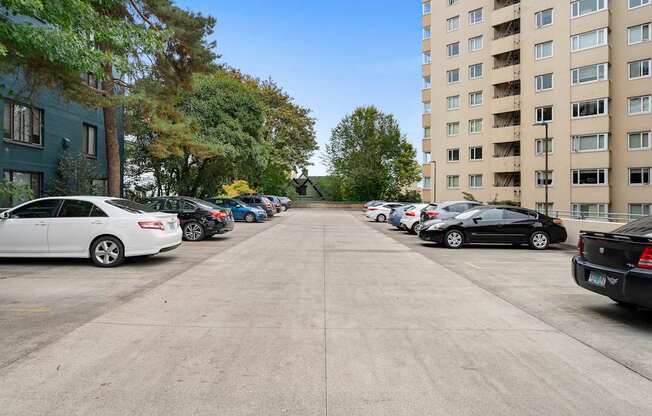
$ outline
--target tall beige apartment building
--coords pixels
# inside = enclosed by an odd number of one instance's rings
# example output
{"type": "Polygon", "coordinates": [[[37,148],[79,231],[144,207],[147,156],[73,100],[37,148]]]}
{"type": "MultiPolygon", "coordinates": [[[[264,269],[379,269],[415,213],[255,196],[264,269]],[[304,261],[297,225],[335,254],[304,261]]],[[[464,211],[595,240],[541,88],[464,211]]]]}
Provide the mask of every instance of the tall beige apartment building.
{"type": "Polygon", "coordinates": [[[611,213],[652,214],[652,186],[650,176],[652,165],[652,62],[652,0],[423,0],[423,151],[424,201],[459,200],[465,191],[482,201],[516,201],[525,207],[545,210],[545,182],[549,184],[549,208],[556,211],[601,215],[611,213]],[[541,123],[548,123],[550,141],[545,141],[545,126],[541,123]],[[549,159],[548,176],[545,170],[546,151],[549,159]]]}

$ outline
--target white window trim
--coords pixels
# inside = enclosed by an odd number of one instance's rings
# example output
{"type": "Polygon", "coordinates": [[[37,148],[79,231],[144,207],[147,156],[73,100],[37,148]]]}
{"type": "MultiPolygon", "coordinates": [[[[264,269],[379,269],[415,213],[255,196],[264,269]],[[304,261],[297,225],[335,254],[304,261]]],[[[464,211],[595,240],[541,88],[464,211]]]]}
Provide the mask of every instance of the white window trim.
{"type": "Polygon", "coordinates": [[[422,3],[422,15],[425,16],[430,15],[432,10],[432,3],[429,1],[422,3]],[[426,11],[426,4],[430,5],[428,11],[426,11]]]}
{"type": "Polygon", "coordinates": [[[484,39],[483,35],[476,35],[478,36],[473,36],[468,39],[467,44],[468,52],[470,53],[474,53],[480,51],[484,49],[484,39]],[[469,47],[472,39],[478,39],[479,37],[481,45],[479,49],[472,49],[469,47]]]}
{"type": "Polygon", "coordinates": [[[610,138],[608,133],[595,133],[593,134],[589,134],[575,135],[571,136],[571,153],[586,153],[605,152],[609,151],[609,144],[610,138]],[[597,136],[604,135],[605,137],[605,148],[599,149],[577,150],[575,150],[574,145],[575,138],[584,137],[597,136]]]}
{"type": "Polygon", "coordinates": [[[472,189],[482,189],[484,186],[484,179],[482,174],[469,174],[469,188],[472,189]],[[471,177],[480,177],[481,179],[482,185],[480,186],[473,186],[472,184],[471,177]]]}
{"type": "Polygon", "coordinates": [[[456,96],[450,96],[446,98],[447,106],[447,111],[455,111],[461,109],[461,97],[458,95],[454,95],[456,96]],[[457,97],[457,106],[455,107],[449,107],[449,102],[450,104],[449,98],[455,98],[453,97],[457,97]]]}
{"type": "MultiPolygon", "coordinates": [[[[545,188],[545,183],[543,184],[539,184],[538,180],[538,176],[539,172],[544,173],[545,173],[545,170],[536,170],[535,173],[535,187],[538,188],[545,188]]],[[[548,170],[549,174],[547,179],[551,182],[548,186],[549,188],[554,186],[554,171],[551,169],[548,170]]]]}
{"type": "Polygon", "coordinates": [[[598,64],[594,64],[586,65],[581,67],[573,68],[571,70],[571,76],[570,78],[571,82],[571,86],[584,85],[600,82],[609,81],[609,63],[600,63],[598,64]],[[579,82],[573,83],[573,71],[578,71],[583,68],[588,67],[593,65],[598,66],[604,66],[605,79],[598,79],[590,81],[584,82],[579,82]]]}
{"type": "Polygon", "coordinates": [[[572,13],[573,4],[577,1],[571,1],[570,4],[570,13],[569,13],[571,20],[576,19],[577,19],[595,14],[602,12],[606,10],[609,10],[609,1],[613,1],[611,0],[605,0],[605,5],[603,9],[599,9],[588,13],[576,16],[573,16],[573,11],[572,13]]]}
{"type": "Polygon", "coordinates": [[[535,107],[535,122],[538,123],[550,123],[554,122],[554,115],[555,111],[554,110],[554,106],[550,105],[547,105],[543,106],[535,107]],[[538,117],[538,113],[537,115],[539,109],[543,109],[546,108],[550,108],[552,111],[552,118],[549,120],[543,120],[539,121],[537,117],[538,117]]]}
{"type": "Polygon", "coordinates": [[[447,185],[447,189],[460,189],[461,185],[460,175],[447,175],[446,177],[447,185]],[[451,177],[457,177],[458,179],[458,185],[455,187],[451,187],[450,185],[449,178],[453,178],[451,177]]]}
{"type": "Polygon", "coordinates": [[[587,168],[585,169],[571,169],[571,186],[576,187],[602,187],[609,186],[609,168],[587,168]],[[595,170],[599,177],[598,171],[605,171],[605,182],[598,184],[574,184],[574,172],[590,171],[595,170]]]}
{"type": "Polygon", "coordinates": [[[534,79],[535,87],[535,91],[536,93],[549,91],[554,89],[554,83],[555,85],[554,78],[554,73],[544,73],[546,74],[541,74],[535,75],[534,79]],[[537,81],[538,77],[544,76],[546,75],[552,75],[552,85],[550,88],[542,89],[538,89],[537,85],[537,81]]]}
{"type": "Polygon", "coordinates": [[[469,134],[481,134],[484,128],[484,123],[483,119],[470,119],[468,123],[468,130],[469,134]],[[482,127],[479,131],[475,132],[471,131],[471,121],[476,121],[478,120],[482,120],[481,123],[482,123],[482,127]]]}
{"type": "Polygon", "coordinates": [[[468,96],[469,98],[469,107],[478,107],[484,105],[484,95],[482,90],[478,90],[480,91],[474,91],[470,92],[468,96]],[[472,94],[480,94],[481,98],[482,98],[480,103],[474,104],[471,103],[471,98],[472,94]]]}
{"type": "Polygon", "coordinates": [[[635,45],[650,42],[652,39],[652,22],[647,22],[645,23],[644,23],[628,27],[626,35],[627,35],[627,39],[628,45],[635,45]],[[630,29],[637,27],[644,26],[646,25],[650,26],[649,27],[648,30],[650,39],[644,40],[643,40],[635,42],[630,42],[630,29]]]}
{"type": "Polygon", "coordinates": [[[652,113],[652,95],[644,95],[642,96],[628,97],[627,102],[628,115],[631,116],[637,116],[644,115],[652,113]],[[644,111],[636,113],[632,113],[630,110],[630,100],[634,99],[638,99],[636,98],[648,98],[648,111],[644,111]]]}
{"type": "Polygon", "coordinates": [[[651,171],[652,170],[648,167],[635,167],[631,168],[628,168],[628,185],[634,187],[646,187],[651,185],[650,177],[651,171]],[[634,169],[640,169],[642,170],[647,169],[648,173],[648,183],[632,183],[631,180],[631,171],[634,169]]]}
{"type": "Polygon", "coordinates": [[[459,68],[455,68],[446,71],[446,80],[448,85],[452,85],[461,82],[460,70],[459,68]],[[457,81],[449,81],[449,73],[454,72],[452,71],[457,71],[458,76],[457,81]]]}
{"type": "Polygon", "coordinates": [[[571,36],[570,40],[571,42],[570,49],[571,53],[574,53],[588,50],[608,46],[609,44],[609,39],[608,28],[600,28],[592,30],[585,32],[579,33],[571,36]],[[598,44],[582,48],[573,49],[573,39],[580,36],[584,34],[595,32],[599,32],[601,31],[605,31],[605,43],[601,44],[598,44]]]}
{"type": "Polygon", "coordinates": [[[446,137],[455,137],[460,135],[460,131],[461,123],[459,122],[447,122],[446,125],[446,137]],[[458,123],[458,127],[457,132],[456,134],[447,134],[449,133],[448,126],[449,128],[449,124],[453,124],[454,123],[458,123]]]}
{"type": "Polygon", "coordinates": [[[479,162],[484,160],[484,151],[483,146],[470,146],[469,149],[469,162],[479,162]],[[471,157],[472,149],[476,149],[478,148],[482,149],[482,155],[483,157],[479,159],[474,159],[471,157]]]}
{"type": "Polygon", "coordinates": [[[652,149],[652,132],[648,131],[643,131],[639,132],[628,132],[627,135],[627,139],[628,151],[634,151],[632,152],[642,151],[646,151],[652,149]],[[643,147],[635,148],[630,147],[630,135],[635,134],[644,134],[647,133],[648,135],[648,145],[647,147],[643,147]]]}
{"type": "Polygon", "coordinates": [[[628,80],[636,80],[648,78],[652,77],[652,58],[649,58],[645,59],[639,59],[632,61],[627,62],[627,66],[628,80]],[[648,71],[648,75],[644,75],[636,77],[631,77],[630,65],[634,63],[638,63],[640,62],[648,62],[648,66],[649,70],[648,71]]]}
{"type": "Polygon", "coordinates": [[[432,26],[425,26],[424,25],[422,34],[423,32],[422,40],[426,40],[431,39],[432,34],[431,27],[432,26]],[[428,31],[425,30],[428,29],[428,31]]]}
{"type": "Polygon", "coordinates": [[[459,15],[455,16],[453,16],[449,18],[446,19],[446,29],[447,33],[451,33],[457,31],[461,29],[461,20],[459,15]],[[456,18],[458,19],[458,24],[456,28],[452,29],[450,29],[448,24],[451,19],[453,19],[456,18]]]}
{"type": "Polygon", "coordinates": [[[629,5],[629,0],[628,1],[628,10],[635,10],[639,8],[649,6],[651,3],[652,5],[652,1],[648,0],[646,1],[648,2],[637,6],[631,7],[629,5]]]}
{"type": "Polygon", "coordinates": [[[546,42],[541,42],[534,45],[534,55],[535,61],[539,61],[552,58],[554,57],[554,41],[544,41],[546,42]],[[540,45],[545,44],[550,42],[551,46],[551,54],[548,56],[543,57],[539,58],[537,56],[537,46],[540,45]]]}
{"type": "Polygon", "coordinates": [[[484,65],[481,63],[476,63],[478,64],[473,64],[469,65],[468,69],[469,79],[472,80],[480,79],[484,78],[484,65]],[[477,65],[482,65],[482,71],[480,76],[471,76],[471,67],[473,67],[477,65]]]}
{"type": "Polygon", "coordinates": [[[546,9],[540,10],[534,13],[534,18],[535,28],[537,29],[541,29],[546,27],[551,26],[554,24],[554,8],[550,8],[546,9]],[[537,18],[539,14],[549,10],[551,11],[551,23],[546,24],[541,26],[538,26],[537,22],[538,24],[537,18]]]}
{"type": "Polygon", "coordinates": [[[461,54],[461,44],[458,40],[458,42],[453,42],[446,45],[446,54],[447,58],[455,58],[460,56],[461,54]],[[450,55],[449,52],[449,46],[455,45],[456,43],[458,46],[458,53],[455,55],[450,55]]]}
{"type": "MultiPolygon", "coordinates": [[[[546,152],[540,152],[540,154],[537,150],[537,144],[540,140],[541,142],[545,141],[545,138],[537,138],[539,139],[535,139],[534,146],[534,152],[535,156],[545,156],[546,152]]],[[[549,137],[548,139],[549,143],[549,147],[552,149],[548,152],[548,156],[554,154],[554,147],[553,138],[549,137]]]]}
{"type": "Polygon", "coordinates": [[[571,119],[573,120],[577,120],[593,118],[609,116],[609,99],[607,98],[599,98],[595,99],[585,100],[573,102],[571,104],[571,119]],[[605,102],[605,111],[606,112],[593,115],[585,116],[573,116],[573,105],[585,102],[593,101],[593,100],[597,101],[604,100],[605,102]]]}
{"type": "Polygon", "coordinates": [[[480,24],[484,23],[485,19],[485,12],[483,7],[481,7],[469,11],[468,14],[468,22],[469,26],[474,26],[472,25],[480,24]],[[474,22],[472,23],[470,19],[471,13],[478,10],[481,10],[482,15],[482,19],[480,21],[474,22]]]}
{"type": "Polygon", "coordinates": [[[461,159],[460,148],[450,148],[446,150],[447,154],[447,163],[460,163],[461,159]],[[450,156],[450,152],[454,150],[457,150],[458,152],[458,159],[456,160],[451,160],[449,156],[450,156]]]}

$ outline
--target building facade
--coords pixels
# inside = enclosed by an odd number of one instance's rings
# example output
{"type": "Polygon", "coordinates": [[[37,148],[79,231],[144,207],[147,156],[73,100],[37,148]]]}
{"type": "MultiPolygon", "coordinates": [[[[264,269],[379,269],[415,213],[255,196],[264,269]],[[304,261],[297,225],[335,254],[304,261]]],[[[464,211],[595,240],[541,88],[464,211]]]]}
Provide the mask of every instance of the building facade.
{"type": "MultiPolygon", "coordinates": [[[[11,182],[29,186],[36,198],[45,194],[54,179],[59,160],[64,152],[82,155],[92,161],[99,177],[91,179],[100,190],[106,184],[106,154],[103,115],[101,109],[91,109],[63,98],[52,90],[31,91],[26,87],[19,76],[0,75],[0,105],[3,115],[0,119],[0,131],[3,135],[0,144],[0,179],[11,182]]],[[[118,122],[118,134],[121,150],[124,145],[123,118],[120,114],[118,122]]],[[[0,206],[17,203],[22,201],[0,201],[0,206]]],[[[97,82],[90,78],[79,82],[97,82]]]]}
{"type": "Polygon", "coordinates": [[[545,183],[549,190],[549,209],[581,215],[605,215],[609,213],[652,214],[652,190],[649,173],[652,166],[652,61],[652,0],[431,0],[423,2],[423,103],[424,201],[460,199],[465,191],[481,201],[513,201],[525,207],[545,210],[545,183]],[[549,138],[546,142],[544,124],[548,126],[549,138]],[[546,152],[548,161],[547,173],[545,168],[546,152]]]}

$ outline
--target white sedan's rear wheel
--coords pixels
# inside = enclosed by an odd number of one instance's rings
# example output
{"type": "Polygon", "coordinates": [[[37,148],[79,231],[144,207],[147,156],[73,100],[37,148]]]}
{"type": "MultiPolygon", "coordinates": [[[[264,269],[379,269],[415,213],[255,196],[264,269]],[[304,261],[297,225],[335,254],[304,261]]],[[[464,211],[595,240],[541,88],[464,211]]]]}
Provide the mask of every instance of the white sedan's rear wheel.
{"type": "Polygon", "coordinates": [[[384,214],[380,214],[376,217],[376,221],[379,222],[385,222],[386,220],[386,216],[384,214]]]}
{"type": "Polygon", "coordinates": [[[90,256],[95,265],[99,267],[115,267],[120,265],[124,260],[124,248],[121,242],[117,238],[109,236],[105,236],[97,239],[93,242],[90,248],[90,256]]]}

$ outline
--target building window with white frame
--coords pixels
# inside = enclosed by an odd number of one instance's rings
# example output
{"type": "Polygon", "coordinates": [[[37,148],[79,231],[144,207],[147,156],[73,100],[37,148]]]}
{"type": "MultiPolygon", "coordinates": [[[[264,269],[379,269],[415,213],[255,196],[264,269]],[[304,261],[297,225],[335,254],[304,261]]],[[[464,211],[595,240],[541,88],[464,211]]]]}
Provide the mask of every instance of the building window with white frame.
{"type": "Polygon", "coordinates": [[[10,100],[4,100],[3,135],[4,140],[20,144],[24,144],[41,147],[43,146],[43,128],[44,114],[43,110],[14,102],[10,100]]]}
{"type": "Polygon", "coordinates": [[[424,26],[423,29],[423,40],[426,40],[431,38],[431,26],[424,26]]]}
{"type": "Polygon", "coordinates": [[[553,23],[553,9],[551,8],[545,10],[539,11],[535,13],[535,24],[537,28],[540,28],[554,24],[553,23]]]}
{"type": "Polygon", "coordinates": [[[423,187],[426,188],[431,188],[432,184],[431,179],[431,177],[424,176],[423,181],[423,187]]]}
{"type": "Polygon", "coordinates": [[[427,164],[432,162],[431,152],[423,152],[423,164],[427,164]]]}
{"type": "Polygon", "coordinates": [[[479,118],[481,119],[475,119],[469,120],[469,133],[474,134],[480,133],[482,131],[483,125],[483,119],[479,118]]]}
{"type": "Polygon", "coordinates": [[[431,14],[431,2],[429,1],[427,1],[422,4],[422,13],[424,16],[427,15],[431,14]]]}
{"type": "Polygon", "coordinates": [[[575,186],[603,186],[608,185],[608,169],[576,169],[571,171],[572,183],[575,186]]]}
{"type": "Polygon", "coordinates": [[[483,91],[477,91],[469,93],[469,106],[472,107],[479,106],[483,104],[483,91]]]}
{"type": "Polygon", "coordinates": [[[459,29],[460,27],[460,18],[459,16],[455,16],[448,19],[447,18],[446,24],[447,32],[451,32],[459,29]]]}
{"type": "Polygon", "coordinates": [[[651,134],[649,130],[645,132],[636,132],[628,133],[628,150],[635,151],[643,150],[647,150],[651,149],[651,140],[650,136],[651,134]]]}
{"type": "Polygon", "coordinates": [[[628,63],[628,69],[629,79],[631,80],[650,77],[651,74],[650,71],[652,60],[648,58],[648,59],[639,60],[628,63]]]}
{"type": "Polygon", "coordinates": [[[483,74],[483,64],[481,63],[477,63],[479,64],[474,64],[469,66],[469,79],[477,79],[482,78],[483,74]]]}
{"type": "Polygon", "coordinates": [[[628,44],[631,45],[650,41],[651,23],[646,23],[641,25],[633,26],[628,28],[628,44]]]}
{"type": "Polygon", "coordinates": [[[634,220],[642,217],[649,216],[651,211],[650,210],[651,204],[639,203],[629,203],[628,206],[628,212],[630,216],[629,220],[634,220]]]}
{"type": "Polygon", "coordinates": [[[460,81],[460,73],[459,69],[454,69],[447,71],[447,83],[450,84],[456,83],[460,81]]]}
{"type": "Polygon", "coordinates": [[[551,57],[553,56],[553,41],[546,41],[548,42],[543,42],[535,45],[535,60],[539,60],[551,57]]]}
{"type": "Polygon", "coordinates": [[[650,101],[652,96],[646,96],[632,97],[628,98],[628,111],[629,115],[633,115],[646,114],[651,112],[650,101]]]}
{"type": "Polygon", "coordinates": [[[468,48],[469,52],[473,52],[481,50],[483,47],[483,37],[481,34],[480,36],[476,36],[468,39],[468,48]]]}
{"type": "Polygon", "coordinates": [[[97,157],[97,127],[87,124],[83,124],[83,134],[82,151],[84,155],[91,157],[97,157]]]}
{"type": "Polygon", "coordinates": [[[430,51],[426,51],[424,52],[423,53],[423,63],[424,65],[429,64],[431,64],[432,60],[432,56],[430,51]]]}
{"type": "Polygon", "coordinates": [[[460,187],[460,179],[459,175],[448,175],[447,178],[447,188],[450,189],[459,189],[460,187]]]}
{"type": "Polygon", "coordinates": [[[589,14],[598,12],[607,9],[608,5],[608,0],[576,0],[571,2],[571,17],[574,18],[581,17],[589,14]]]}
{"type": "Polygon", "coordinates": [[[553,87],[553,73],[544,74],[535,76],[535,88],[536,92],[540,92],[552,89],[553,87]]]}
{"type": "Polygon", "coordinates": [[[650,185],[650,168],[628,168],[629,185],[634,186],[645,186],[650,185]]]}
{"type": "Polygon", "coordinates": [[[431,134],[431,128],[429,127],[424,127],[423,132],[424,136],[422,137],[426,138],[430,138],[431,134]]]}
{"type": "Polygon", "coordinates": [[[423,77],[423,89],[429,89],[432,87],[431,80],[431,76],[429,75],[423,77]]]}
{"type": "Polygon", "coordinates": [[[608,204],[602,203],[571,203],[571,214],[573,218],[608,218],[608,204]]]}
{"type": "Polygon", "coordinates": [[[649,5],[650,5],[651,1],[652,0],[628,0],[628,7],[629,9],[633,9],[644,6],[649,5]]]}
{"type": "Polygon", "coordinates": [[[540,156],[540,155],[544,155],[545,153],[552,154],[553,152],[553,139],[551,138],[548,139],[547,144],[545,138],[535,139],[535,155],[540,156]]]}
{"type": "Polygon", "coordinates": [[[604,151],[608,150],[609,142],[607,133],[599,133],[601,134],[580,135],[572,136],[571,141],[571,148],[572,152],[589,152],[604,151]]]}
{"type": "Polygon", "coordinates": [[[483,160],[483,150],[482,146],[476,146],[472,147],[469,147],[469,160],[472,161],[479,161],[483,160]]]}
{"type": "Polygon", "coordinates": [[[460,96],[458,95],[454,95],[456,96],[451,96],[447,97],[447,110],[451,111],[452,110],[456,110],[460,108],[460,96]]]}
{"type": "Polygon", "coordinates": [[[594,82],[603,81],[608,79],[608,63],[601,63],[599,64],[594,64],[572,69],[571,72],[571,85],[586,84],[594,82]]]}
{"type": "MultiPolygon", "coordinates": [[[[546,204],[545,202],[536,202],[535,205],[535,209],[536,211],[541,213],[545,213],[546,211],[546,204]]],[[[548,210],[547,211],[549,213],[550,213],[555,210],[554,209],[554,203],[550,202],[547,205],[548,210]]]]}
{"type": "Polygon", "coordinates": [[[451,149],[447,149],[447,161],[450,162],[459,162],[460,160],[460,149],[458,148],[455,148],[451,149]]]}
{"type": "MultiPolygon", "coordinates": [[[[5,182],[24,187],[30,189],[34,198],[40,198],[43,193],[43,173],[39,172],[29,172],[23,171],[5,170],[2,177],[0,179],[4,179],[5,182]]],[[[31,198],[18,196],[16,197],[8,197],[4,200],[0,200],[0,204],[3,206],[14,206],[28,201],[31,198]]]]}
{"type": "Polygon", "coordinates": [[[469,188],[475,189],[482,188],[483,186],[483,175],[481,174],[473,174],[469,175],[469,188]]]}
{"type": "Polygon", "coordinates": [[[451,6],[456,4],[460,1],[458,0],[447,0],[448,4],[448,6],[451,6]]]}
{"type": "Polygon", "coordinates": [[[544,170],[540,170],[535,172],[536,182],[536,186],[539,187],[545,187],[547,181],[548,186],[552,186],[553,184],[553,172],[552,170],[548,170],[546,176],[546,171],[544,170]]]}
{"type": "Polygon", "coordinates": [[[472,25],[480,23],[483,21],[483,8],[479,8],[477,9],[471,10],[468,14],[469,25],[472,25]]]}
{"type": "Polygon", "coordinates": [[[571,37],[571,51],[574,52],[603,46],[607,45],[608,41],[608,28],[601,28],[586,32],[575,35],[571,37]]]}
{"type": "Polygon", "coordinates": [[[535,117],[536,123],[548,123],[553,121],[553,106],[542,106],[544,107],[539,107],[535,108],[535,117]]]}
{"type": "Polygon", "coordinates": [[[432,111],[431,106],[431,102],[424,102],[424,114],[431,114],[432,111]]]}
{"type": "Polygon", "coordinates": [[[449,137],[456,136],[460,134],[460,122],[448,122],[446,126],[447,130],[447,136],[449,137]]]}
{"type": "Polygon", "coordinates": [[[608,98],[601,98],[599,99],[595,99],[577,102],[572,103],[572,118],[576,119],[588,117],[593,117],[600,116],[608,114],[608,98]]]}
{"type": "Polygon", "coordinates": [[[447,56],[450,57],[456,57],[460,55],[460,44],[459,42],[456,42],[449,44],[446,46],[447,50],[447,56]]]}

